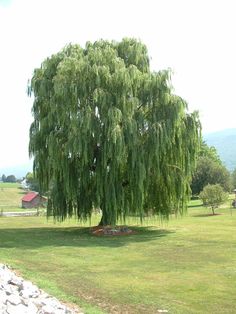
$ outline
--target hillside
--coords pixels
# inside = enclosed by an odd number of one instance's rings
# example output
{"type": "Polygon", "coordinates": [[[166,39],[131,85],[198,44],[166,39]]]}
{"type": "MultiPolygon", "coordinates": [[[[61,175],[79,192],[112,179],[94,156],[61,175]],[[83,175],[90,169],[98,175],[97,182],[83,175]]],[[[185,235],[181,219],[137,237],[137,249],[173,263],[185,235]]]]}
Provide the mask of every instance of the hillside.
{"type": "Polygon", "coordinates": [[[236,128],[234,129],[228,129],[216,132],[203,135],[203,137],[206,142],[209,146],[213,146],[216,148],[219,155],[222,161],[227,168],[227,169],[231,171],[235,169],[236,167],[236,128]]]}

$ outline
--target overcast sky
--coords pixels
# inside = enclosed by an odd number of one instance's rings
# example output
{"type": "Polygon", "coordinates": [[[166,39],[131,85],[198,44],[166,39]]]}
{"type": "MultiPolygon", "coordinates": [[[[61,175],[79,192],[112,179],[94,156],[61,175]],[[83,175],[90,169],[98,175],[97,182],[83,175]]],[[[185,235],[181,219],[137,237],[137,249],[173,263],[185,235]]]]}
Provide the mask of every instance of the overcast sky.
{"type": "Polygon", "coordinates": [[[134,37],[140,39],[147,45],[149,54],[152,59],[152,69],[156,70],[171,68],[174,73],[172,79],[176,94],[182,96],[189,104],[189,111],[199,110],[204,133],[236,127],[235,93],[236,49],[235,33],[236,29],[236,1],[224,0],[220,1],[214,0],[139,0],[88,0],[84,1],[62,0],[0,0],[0,146],[0,168],[28,163],[28,136],[30,123],[32,119],[31,113],[32,99],[28,98],[26,93],[27,81],[31,76],[34,68],[39,67],[43,60],[69,43],[78,43],[84,47],[85,41],[94,41],[101,38],[120,40],[124,37],[134,37]]]}

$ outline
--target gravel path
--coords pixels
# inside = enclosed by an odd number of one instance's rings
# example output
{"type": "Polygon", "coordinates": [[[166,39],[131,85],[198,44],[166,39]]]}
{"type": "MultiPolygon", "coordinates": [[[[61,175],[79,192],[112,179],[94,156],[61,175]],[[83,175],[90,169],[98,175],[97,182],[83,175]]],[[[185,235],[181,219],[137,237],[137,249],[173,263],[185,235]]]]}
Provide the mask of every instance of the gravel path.
{"type": "Polygon", "coordinates": [[[23,212],[1,212],[1,215],[0,216],[10,217],[25,216],[36,216],[38,215],[37,211],[25,211],[23,212]]]}

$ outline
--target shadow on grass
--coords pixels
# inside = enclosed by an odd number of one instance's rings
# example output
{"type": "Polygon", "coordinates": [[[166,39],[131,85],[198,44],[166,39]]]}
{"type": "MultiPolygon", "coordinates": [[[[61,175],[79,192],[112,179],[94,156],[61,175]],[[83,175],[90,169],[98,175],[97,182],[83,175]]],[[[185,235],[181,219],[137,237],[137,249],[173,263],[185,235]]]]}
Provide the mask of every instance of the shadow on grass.
{"type": "Polygon", "coordinates": [[[194,217],[212,217],[220,215],[223,215],[220,213],[214,213],[216,214],[210,213],[205,213],[207,214],[203,214],[191,215],[194,217]]]}
{"type": "Polygon", "coordinates": [[[175,231],[171,231],[162,229],[153,229],[146,227],[132,227],[136,234],[121,236],[95,236],[90,233],[90,228],[86,227],[57,227],[51,228],[47,227],[43,228],[12,228],[0,229],[0,248],[36,249],[42,247],[68,247],[106,247],[115,248],[120,247],[132,242],[138,243],[151,241],[167,236],[175,231]]]}
{"type": "Polygon", "coordinates": [[[188,205],[188,208],[196,208],[203,207],[203,204],[198,204],[194,205],[188,205]]]}

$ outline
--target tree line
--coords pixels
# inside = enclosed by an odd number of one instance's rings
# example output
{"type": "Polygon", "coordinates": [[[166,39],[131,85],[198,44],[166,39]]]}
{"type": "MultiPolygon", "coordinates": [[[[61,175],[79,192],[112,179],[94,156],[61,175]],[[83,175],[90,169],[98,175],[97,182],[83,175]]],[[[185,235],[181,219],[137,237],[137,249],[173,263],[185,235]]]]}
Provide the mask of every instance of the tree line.
{"type": "MultiPolygon", "coordinates": [[[[228,192],[232,192],[236,187],[236,169],[231,174],[223,164],[214,146],[209,147],[203,140],[201,146],[197,160],[196,168],[193,176],[191,185],[192,193],[194,198],[200,198],[202,201],[204,206],[210,207],[214,216],[215,214],[215,209],[221,204],[225,202],[228,198],[228,192]]],[[[231,204],[235,207],[235,201],[231,204]]]]}
{"type": "Polygon", "coordinates": [[[2,182],[14,183],[18,181],[17,180],[15,176],[16,175],[10,175],[6,176],[4,173],[1,178],[2,182]]]}
{"type": "Polygon", "coordinates": [[[211,185],[215,184],[219,184],[225,191],[230,192],[233,188],[236,182],[232,179],[234,178],[223,164],[214,146],[209,147],[204,141],[202,141],[196,164],[196,168],[194,172],[191,185],[192,195],[197,197],[207,184],[211,185]]]}

